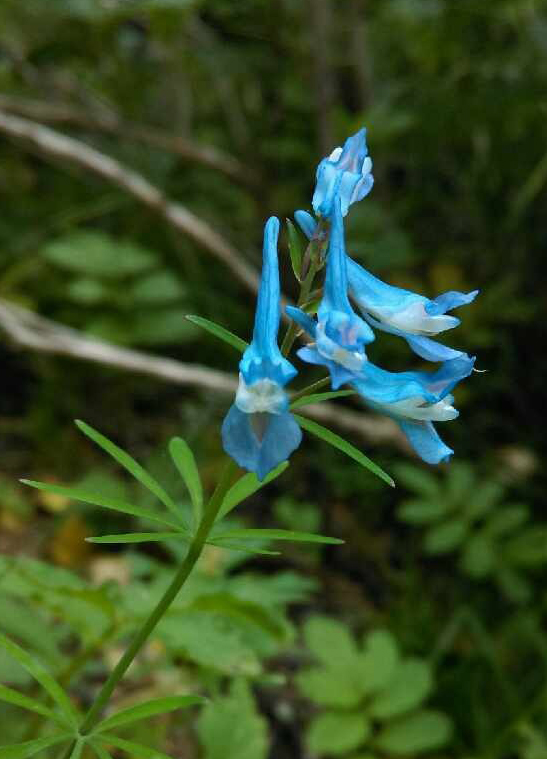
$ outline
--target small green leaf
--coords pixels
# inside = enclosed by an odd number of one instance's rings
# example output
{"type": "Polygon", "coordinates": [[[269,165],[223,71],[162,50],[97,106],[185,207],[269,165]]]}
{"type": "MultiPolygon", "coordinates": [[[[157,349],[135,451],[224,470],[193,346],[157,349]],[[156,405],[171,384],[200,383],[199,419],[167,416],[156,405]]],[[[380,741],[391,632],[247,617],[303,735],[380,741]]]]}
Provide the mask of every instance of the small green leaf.
{"type": "Polygon", "coordinates": [[[58,494],[74,500],[103,507],[111,510],[145,519],[169,526],[179,530],[183,531],[182,525],[166,517],[161,516],[150,510],[140,507],[133,506],[113,497],[92,493],[76,488],[67,487],[41,482],[31,480],[21,479],[20,481],[26,485],[47,492],[58,494]]]}
{"type": "Polygon", "coordinates": [[[361,712],[326,712],[315,717],[310,724],[307,734],[307,744],[311,753],[321,755],[339,755],[356,749],[368,739],[371,729],[371,725],[366,716],[361,712]]]}
{"type": "Polygon", "coordinates": [[[111,755],[100,743],[96,742],[92,739],[88,741],[88,742],[98,758],[99,759],[112,759],[111,755]]]}
{"type": "Polygon", "coordinates": [[[373,718],[385,719],[397,716],[417,707],[427,698],[433,688],[433,679],[430,665],[425,661],[415,658],[409,658],[400,663],[396,669],[392,679],[387,684],[384,690],[378,693],[370,703],[369,712],[373,718]]]}
{"type": "Polygon", "coordinates": [[[293,271],[296,278],[300,283],[302,280],[302,269],[303,249],[300,237],[293,223],[287,218],[286,220],[288,232],[288,241],[290,258],[293,271]]]}
{"type": "Polygon", "coordinates": [[[415,493],[430,499],[439,499],[442,495],[439,481],[437,477],[429,471],[421,467],[411,464],[405,463],[403,464],[398,464],[395,469],[395,473],[397,477],[404,486],[415,493]]]}
{"type": "Polygon", "coordinates": [[[255,539],[275,540],[329,544],[337,545],[345,543],[341,539],[324,536],[311,533],[307,533],[276,529],[237,529],[214,537],[216,542],[226,539],[230,540],[235,539],[255,539]]]}
{"type": "Polygon", "coordinates": [[[121,738],[111,734],[98,734],[94,735],[93,742],[97,746],[98,740],[126,752],[133,759],[174,759],[164,753],[152,748],[130,741],[121,738]]]}
{"type": "Polygon", "coordinates": [[[479,533],[471,536],[465,543],[461,557],[460,563],[463,571],[473,578],[482,578],[487,576],[491,573],[495,566],[496,560],[496,555],[495,546],[491,538],[481,533],[479,533]]]}
{"type": "Polygon", "coordinates": [[[299,672],[296,678],[297,685],[302,694],[318,705],[323,706],[345,709],[356,707],[362,702],[363,692],[358,669],[354,665],[340,666],[313,667],[299,672]]]}
{"type": "Polygon", "coordinates": [[[254,473],[247,474],[240,478],[228,491],[224,498],[217,517],[217,522],[234,509],[237,505],[250,496],[275,479],[289,467],[289,462],[283,462],[273,470],[261,482],[254,473]]]}
{"type": "Polygon", "coordinates": [[[99,723],[95,729],[95,732],[101,732],[133,722],[151,717],[152,716],[169,712],[179,709],[188,708],[200,704],[208,703],[206,698],[199,696],[194,696],[187,695],[183,696],[176,696],[153,699],[122,710],[108,717],[99,723]]]}
{"type": "Polygon", "coordinates": [[[78,725],[79,715],[66,693],[40,662],[37,661],[19,646],[8,638],[2,633],[0,633],[0,646],[28,672],[50,695],[66,716],[71,724],[75,726],[78,725]]]}
{"type": "Polygon", "coordinates": [[[407,523],[419,525],[437,521],[445,516],[450,509],[448,505],[440,501],[411,500],[403,503],[397,511],[398,518],[407,523]]]}
{"type": "Polygon", "coordinates": [[[290,404],[290,408],[294,410],[307,405],[318,403],[338,398],[350,396],[355,394],[355,391],[351,390],[340,390],[338,391],[330,391],[322,393],[311,394],[300,398],[290,404]]]}
{"type": "Polygon", "coordinates": [[[155,532],[151,533],[137,533],[117,534],[89,537],[85,538],[86,542],[101,544],[124,544],[148,542],[161,542],[176,539],[187,541],[190,539],[181,532],[155,532]]]}
{"type": "Polygon", "coordinates": [[[85,739],[81,738],[78,738],[72,750],[70,755],[70,759],[80,759],[85,745],[85,739]]]}
{"type": "Polygon", "coordinates": [[[429,529],[425,537],[424,545],[427,553],[432,554],[442,554],[447,553],[459,547],[464,540],[468,532],[468,526],[466,522],[458,518],[454,518],[429,529]]]}
{"type": "Polygon", "coordinates": [[[421,710],[390,723],[383,727],[375,739],[374,744],[383,752],[389,755],[415,756],[416,754],[437,749],[447,744],[450,739],[452,731],[452,724],[448,717],[442,713],[431,710],[421,710]]]}
{"type": "Polygon", "coordinates": [[[303,634],[306,645],[315,656],[323,663],[327,665],[353,664],[357,661],[359,653],[352,636],[347,627],[340,622],[329,617],[319,616],[313,616],[304,624],[303,634]]]}
{"type": "Polygon", "coordinates": [[[112,457],[145,487],[151,492],[175,515],[178,520],[182,522],[180,511],[174,502],[159,483],[134,459],[128,454],[103,435],[82,421],[76,420],[76,424],[81,431],[112,457]]]}
{"type": "Polygon", "coordinates": [[[224,342],[230,345],[238,351],[242,352],[248,347],[248,343],[223,327],[205,318],[195,315],[186,315],[186,319],[196,325],[202,328],[224,342]]]}
{"type": "Polygon", "coordinates": [[[27,759],[32,756],[53,746],[68,740],[72,737],[72,733],[60,733],[58,734],[7,746],[0,746],[0,759],[27,759]]]}
{"type": "Polygon", "coordinates": [[[0,701],[13,704],[27,710],[40,714],[45,717],[66,727],[67,721],[39,702],[4,685],[0,685],[0,701]]]}
{"type": "Polygon", "coordinates": [[[388,686],[396,671],[399,661],[399,653],[396,640],[390,632],[379,628],[369,633],[365,639],[364,648],[359,665],[363,692],[367,694],[388,686]]]}
{"type": "Polygon", "coordinates": [[[169,445],[169,451],[173,461],[185,483],[190,495],[194,511],[194,522],[197,527],[201,518],[203,506],[203,492],[202,485],[199,473],[193,453],[186,441],[179,437],[171,438],[169,445]]]}
{"type": "Polygon", "coordinates": [[[206,541],[208,545],[212,545],[223,549],[240,551],[245,553],[268,556],[276,556],[281,555],[281,552],[264,549],[252,548],[222,541],[216,542],[214,538],[210,540],[206,541]]]}
{"type": "Polygon", "coordinates": [[[228,593],[219,592],[200,596],[191,604],[190,608],[200,611],[206,611],[218,613],[224,617],[228,617],[240,621],[250,622],[266,631],[275,638],[280,640],[285,637],[286,631],[276,618],[262,606],[236,597],[228,593]]]}
{"type": "Polygon", "coordinates": [[[306,430],[344,453],[387,483],[392,487],[396,487],[393,479],[377,465],[373,462],[360,451],[344,439],[326,428],[307,418],[295,415],[300,425],[306,430]]]}

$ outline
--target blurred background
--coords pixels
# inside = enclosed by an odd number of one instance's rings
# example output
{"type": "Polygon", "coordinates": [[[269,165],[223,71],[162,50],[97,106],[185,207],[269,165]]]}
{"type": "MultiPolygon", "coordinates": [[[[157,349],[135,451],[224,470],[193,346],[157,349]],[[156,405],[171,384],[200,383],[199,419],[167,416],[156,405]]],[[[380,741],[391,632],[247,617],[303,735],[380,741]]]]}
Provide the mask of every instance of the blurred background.
{"type": "MultiPolygon", "coordinates": [[[[355,444],[396,478],[394,491],[340,453],[308,438],[283,476],[241,509],[240,524],[327,532],[347,540],[342,548],[286,548],[280,558],[263,560],[210,549],[188,591],[180,597],[116,695],[117,706],[187,689],[214,697],[202,711],[174,713],[127,730],[126,737],[155,745],[174,757],[235,759],[422,756],[547,758],[547,515],[544,511],[545,288],[542,264],[547,232],[547,4],[542,0],[117,0],[1,0],[0,13],[0,628],[48,664],[83,706],[89,703],[130,632],[150,607],[180,557],[180,545],[123,549],[89,545],[85,536],[138,529],[138,520],[23,488],[18,477],[80,485],[152,507],[145,495],[79,433],[72,420],[82,417],[150,467],[185,505],[187,497],[165,452],[168,437],[182,434],[194,449],[207,487],[214,487],[223,458],[218,430],[233,391],[238,355],[184,319],[189,312],[217,321],[247,340],[251,327],[263,224],[268,216],[291,217],[296,208],[310,208],[317,161],[365,124],[376,177],[373,193],[348,216],[348,250],[377,276],[432,297],[448,289],[482,291],[445,342],[477,356],[479,370],[456,391],[460,419],[438,429],[456,453],[452,464],[432,469],[417,462],[388,420],[374,417],[350,397],[316,418],[355,444]],[[335,649],[348,655],[334,668],[330,654],[335,649]]],[[[1,743],[38,737],[46,727],[14,706],[0,705],[1,743]]],[[[369,352],[375,362],[390,370],[418,368],[404,341],[381,334],[369,352]]],[[[0,651],[0,682],[34,693],[26,673],[0,651]]],[[[284,291],[296,295],[284,236],[280,248],[284,291]]]]}

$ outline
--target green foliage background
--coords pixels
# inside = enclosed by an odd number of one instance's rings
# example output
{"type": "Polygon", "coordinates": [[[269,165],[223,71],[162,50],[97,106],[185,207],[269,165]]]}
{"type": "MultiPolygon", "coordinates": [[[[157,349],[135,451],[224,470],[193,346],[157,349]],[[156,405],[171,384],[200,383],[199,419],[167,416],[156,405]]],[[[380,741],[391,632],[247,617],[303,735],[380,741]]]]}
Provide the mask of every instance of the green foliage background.
{"type": "MultiPolygon", "coordinates": [[[[547,231],[547,4],[540,0],[130,0],[1,0],[0,5],[0,111],[42,123],[118,159],[217,229],[249,263],[259,266],[263,220],[309,207],[316,163],[364,123],[374,164],[375,190],[349,216],[349,251],[374,272],[392,282],[433,296],[446,289],[482,290],[447,341],[477,356],[477,373],[456,392],[461,417],[440,431],[456,452],[454,464],[433,471],[416,463],[392,443],[351,439],[398,481],[394,492],[330,448],[308,439],[282,477],[243,507],[240,525],[324,531],[347,540],[343,547],[287,548],[279,559],[258,559],[211,551],[188,591],[133,670],[119,703],[190,689],[213,699],[204,709],[168,715],[127,731],[127,740],[151,741],[175,757],[254,759],[341,755],[350,759],[406,753],[360,700],[371,690],[363,673],[357,698],[346,705],[318,699],[303,684],[318,654],[309,638],[310,624],[326,617],[361,649],[374,635],[390,639],[402,658],[426,662],[432,682],[412,707],[448,720],[452,726],[437,746],[420,740],[432,725],[402,733],[407,755],[535,759],[547,757],[547,661],[546,606],[547,516],[544,512],[545,301],[543,263],[547,231]],[[195,159],[195,146],[216,149],[215,160],[195,159]],[[337,741],[354,729],[355,742],[337,741]]],[[[126,638],[180,558],[180,546],[121,551],[83,543],[85,535],[128,531],[141,523],[116,514],[22,489],[18,476],[85,486],[152,508],[153,504],[80,437],[71,420],[81,416],[150,466],[162,482],[176,482],[164,441],[178,433],[192,444],[207,488],[214,485],[222,458],[218,429],[230,396],[15,346],[0,328],[0,510],[1,536],[0,629],[42,658],[85,707],[126,638]]],[[[183,319],[186,313],[202,314],[248,339],[254,299],[219,260],[113,184],[0,131],[0,299],[120,345],[235,373],[237,355],[183,319]]],[[[16,706],[0,706],[0,743],[42,736],[40,719],[28,721],[16,706]]],[[[372,359],[389,369],[411,368],[406,344],[384,335],[370,349],[372,359]]],[[[0,653],[0,682],[33,692],[24,671],[0,653]]],[[[331,694],[352,687],[334,653],[331,694]]],[[[294,294],[285,242],[284,291],[294,294]]],[[[352,398],[339,401],[347,411],[360,410],[352,398]]],[[[173,484],[178,499],[186,505],[187,493],[173,484]]]]}

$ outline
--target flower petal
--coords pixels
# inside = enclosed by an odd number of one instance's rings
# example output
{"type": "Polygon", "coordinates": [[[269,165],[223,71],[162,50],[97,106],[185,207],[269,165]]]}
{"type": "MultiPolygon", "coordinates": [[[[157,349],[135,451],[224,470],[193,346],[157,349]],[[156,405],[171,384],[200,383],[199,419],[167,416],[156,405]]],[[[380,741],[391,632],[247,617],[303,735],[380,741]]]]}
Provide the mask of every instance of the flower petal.
{"type": "Polygon", "coordinates": [[[400,421],[399,424],[403,432],[416,452],[426,463],[433,464],[446,463],[455,452],[442,441],[433,425],[430,421],[424,421],[420,422],[412,421],[400,421]]]}

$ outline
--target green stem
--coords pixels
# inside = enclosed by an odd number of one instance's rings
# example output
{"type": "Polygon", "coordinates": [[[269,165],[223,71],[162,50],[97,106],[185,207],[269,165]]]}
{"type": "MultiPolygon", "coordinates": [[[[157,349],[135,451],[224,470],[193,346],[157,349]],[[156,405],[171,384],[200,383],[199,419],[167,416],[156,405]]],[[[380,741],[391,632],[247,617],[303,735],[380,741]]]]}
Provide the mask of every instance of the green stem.
{"type": "Polygon", "coordinates": [[[325,377],[307,386],[291,395],[291,403],[292,403],[301,398],[314,393],[319,390],[330,385],[331,381],[330,377],[325,377]]]}
{"type": "MultiPolygon", "coordinates": [[[[185,558],[168,588],[140,629],[102,687],[94,702],[85,717],[79,729],[79,735],[84,736],[90,733],[99,721],[103,711],[109,701],[114,690],[134,659],[181,589],[198,561],[216,518],[225,495],[232,484],[238,466],[231,460],[227,465],[219,482],[206,508],[198,529],[185,558]]],[[[71,746],[65,755],[70,756],[71,746]]]]}
{"type": "MultiPolygon", "coordinates": [[[[316,265],[312,263],[306,276],[301,285],[299,298],[298,299],[298,306],[300,306],[308,300],[317,270],[316,265]]],[[[294,343],[299,327],[293,320],[291,323],[286,333],[281,346],[281,352],[284,356],[288,355],[294,343]]]]}

